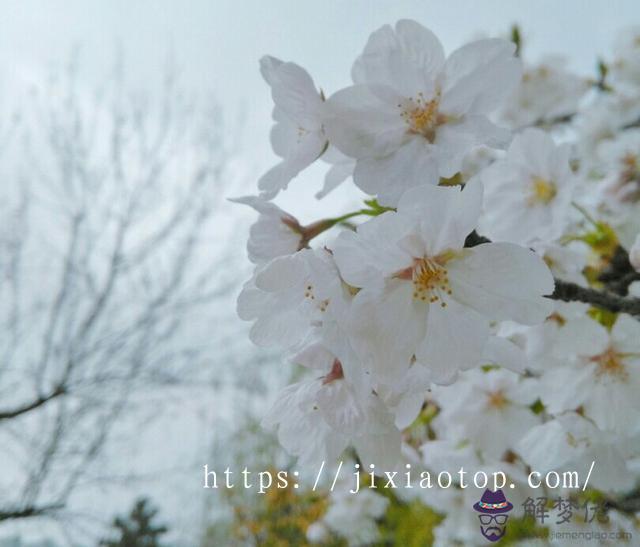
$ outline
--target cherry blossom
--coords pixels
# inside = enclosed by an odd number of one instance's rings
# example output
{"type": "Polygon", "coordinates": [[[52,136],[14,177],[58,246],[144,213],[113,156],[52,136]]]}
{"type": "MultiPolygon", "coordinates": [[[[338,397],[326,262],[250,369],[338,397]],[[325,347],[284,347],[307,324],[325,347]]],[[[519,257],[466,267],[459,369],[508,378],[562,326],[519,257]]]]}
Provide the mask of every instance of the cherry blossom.
{"type": "Polygon", "coordinates": [[[527,245],[538,242],[549,243],[560,237],[563,233],[575,187],[576,181],[569,164],[569,146],[556,146],[551,137],[539,129],[528,129],[514,138],[504,159],[497,161],[481,172],[479,176],[485,187],[485,202],[484,213],[480,221],[480,231],[493,240],[506,241],[527,245]]]}
{"type": "Polygon", "coordinates": [[[332,94],[327,103],[326,132],[332,144],[345,154],[357,160],[353,180],[365,192],[377,196],[381,204],[395,206],[404,190],[424,184],[436,184],[441,177],[453,177],[460,169],[465,156],[472,148],[483,144],[499,148],[509,141],[509,132],[493,124],[488,117],[513,91],[521,75],[520,63],[513,55],[516,46],[506,41],[498,39],[481,40],[461,47],[446,58],[441,43],[433,33],[414,21],[400,20],[394,28],[386,24],[371,35],[362,54],[353,65],[352,76],[355,84],[332,94]]]}
{"type": "Polygon", "coordinates": [[[258,220],[251,226],[249,239],[247,243],[248,258],[255,264],[261,264],[277,257],[293,254],[303,246],[303,237],[302,228],[296,218],[287,213],[274,204],[259,197],[251,196],[231,199],[231,201],[248,205],[259,213],[258,220]]]}
{"type": "Polygon", "coordinates": [[[286,189],[290,181],[321,155],[326,148],[327,142],[322,126],[323,112],[323,98],[310,76],[304,69],[295,63],[285,62],[270,56],[265,56],[259,61],[262,75],[271,88],[272,97],[275,105],[273,116],[275,123],[271,133],[271,141],[274,152],[283,159],[260,178],[258,186],[266,198],[272,198],[281,190],[286,189]]]}
{"type": "Polygon", "coordinates": [[[356,349],[373,374],[385,383],[407,371],[412,362],[427,368],[435,382],[451,382],[458,371],[477,365],[490,336],[489,321],[513,319],[526,324],[541,322],[552,311],[553,304],[542,296],[553,292],[553,280],[544,262],[529,250],[509,243],[492,243],[464,249],[465,238],[475,227],[480,211],[482,188],[478,183],[468,185],[462,193],[458,189],[423,186],[407,191],[400,201],[397,212],[388,212],[360,225],[356,232],[342,232],[333,247],[334,257],[343,279],[349,284],[360,289],[353,301],[350,335],[356,349]]]}

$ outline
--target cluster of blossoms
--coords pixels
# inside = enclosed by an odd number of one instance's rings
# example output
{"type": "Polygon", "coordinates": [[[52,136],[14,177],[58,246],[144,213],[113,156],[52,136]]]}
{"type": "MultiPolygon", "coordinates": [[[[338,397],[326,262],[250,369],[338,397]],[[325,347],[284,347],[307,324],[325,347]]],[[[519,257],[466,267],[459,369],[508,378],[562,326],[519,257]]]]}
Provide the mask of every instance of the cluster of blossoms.
{"type": "MultiPolygon", "coordinates": [[[[250,337],[256,345],[282,348],[290,362],[309,372],[283,390],[264,421],[301,467],[335,461],[351,446],[362,465],[388,471],[410,464],[437,471],[456,467],[506,471],[517,486],[515,497],[540,496],[525,485],[526,470],[581,469],[594,459],[599,463],[591,484],[607,495],[633,490],[640,473],[640,321],[622,311],[637,303],[640,253],[640,28],[626,33],[609,64],[600,63],[600,77],[592,80],[570,73],[562,59],[553,58],[529,67],[511,40],[481,39],[445,55],[437,36],[416,22],[403,20],[375,31],[352,66],[352,84],[327,96],[300,65],[264,57],[260,68],[275,101],[272,147],[281,160],[259,180],[259,195],[236,199],[260,214],[250,233],[247,251],[256,269],[237,300],[239,317],[252,323],[250,337]],[[319,158],[330,164],[319,199],[349,179],[364,195],[364,208],[304,225],[271,201],[319,158]]],[[[477,542],[477,520],[450,512],[435,531],[438,545],[477,542]]],[[[464,489],[416,494],[435,509],[466,502],[464,489]]],[[[377,517],[386,504],[365,499],[377,517]]],[[[632,526],[621,514],[614,526],[632,526]]]]}

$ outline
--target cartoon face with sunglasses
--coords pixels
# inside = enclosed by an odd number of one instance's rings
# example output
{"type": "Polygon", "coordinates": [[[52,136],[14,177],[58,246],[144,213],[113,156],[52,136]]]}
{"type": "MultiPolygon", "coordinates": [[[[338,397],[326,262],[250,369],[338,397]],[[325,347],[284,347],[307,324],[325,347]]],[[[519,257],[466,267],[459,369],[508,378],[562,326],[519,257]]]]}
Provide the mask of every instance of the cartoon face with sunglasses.
{"type": "Polygon", "coordinates": [[[494,492],[487,489],[483,494],[480,501],[473,505],[475,510],[479,512],[480,528],[482,534],[488,541],[495,542],[503,537],[506,531],[506,523],[508,519],[508,512],[513,509],[513,505],[507,501],[501,489],[494,492]]]}

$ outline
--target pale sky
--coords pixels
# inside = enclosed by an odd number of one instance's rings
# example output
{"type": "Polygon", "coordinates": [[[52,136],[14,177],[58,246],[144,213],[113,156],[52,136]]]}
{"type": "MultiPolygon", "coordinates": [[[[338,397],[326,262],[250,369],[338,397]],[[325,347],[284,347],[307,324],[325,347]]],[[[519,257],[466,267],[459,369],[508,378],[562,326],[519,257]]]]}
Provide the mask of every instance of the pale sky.
{"type": "Polygon", "coordinates": [[[0,98],[18,82],[35,79],[51,64],[64,62],[73,46],[80,46],[83,74],[87,81],[104,76],[118,46],[124,51],[129,76],[135,84],[152,88],[169,51],[182,71],[183,83],[198,90],[213,92],[224,107],[243,110],[248,116],[252,158],[270,158],[267,136],[270,123],[270,97],[258,71],[258,59],[266,53],[302,64],[328,94],[347,84],[352,61],[363,47],[370,32],[385,23],[392,23],[401,18],[413,18],[435,31],[449,51],[481,33],[492,35],[505,33],[513,22],[519,22],[525,35],[527,56],[534,59],[545,53],[561,52],[567,56],[576,70],[591,74],[597,56],[608,53],[617,29],[633,23],[640,24],[640,2],[634,0],[217,0],[0,0],[0,98]]]}

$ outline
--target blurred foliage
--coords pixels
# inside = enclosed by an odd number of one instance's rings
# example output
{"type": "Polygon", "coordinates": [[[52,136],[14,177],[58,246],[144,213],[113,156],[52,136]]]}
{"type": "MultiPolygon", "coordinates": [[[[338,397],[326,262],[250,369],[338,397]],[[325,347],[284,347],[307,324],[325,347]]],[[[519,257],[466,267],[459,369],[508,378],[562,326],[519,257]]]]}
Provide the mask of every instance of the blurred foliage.
{"type": "MultiPolygon", "coordinates": [[[[228,541],[235,545],[258,545],[268,547],[311,546],[306,537],[307,527],[321,518],[326,511],[328,502],[327,498],[317,493],[307,491],[299,493],[290,482],[286,488],[271,488],[262,495],[255,494],[258,503],[249,505],[239,505],[234,507],[232,521],[227,526],[228,541]]],[[[215,541],[221,537],[220,524],[214,524],[209,529],[201,547],[213,547],[221,544],[215,541]]],[[[347,544],[338,538],[322,543],[328,547],[342,547],[347,544]]],[[[277,473],[276,469],[271,469],[273,476],[277,473]]]]}
{"type": "Polygon", "coordinates": [[[390,496],[391,502],[379,527],[381,538],[380,545],[388,546],[421,547],[434,544],[434,528],[442,521],[443,517],[417,500],[402,504],[395,496],[390,496]]]}
{"type": "Polygon", "coordinates": [[[522,53],[522,34],[520,28],[517,24],[511,26],[510,37],[511,41],[515,44],[516,48],[515,55],[519,57],[522,53]]]}
{"type": "Polygon", "coordinates": [[[612,328],[616,321],[618,314],[600,308],[592,307],[587,312],[589,316],[609,330],[612,328]]]}
{"type": "Polygon", "coordinates": [[[439,412],[439,408],[432,402],[426,402],[423,406],[418,416],[405,432],[405,436],[404,441],[411,446],[417,449],[425,442],[425,439],[435,439],[435,433],[431,427],[432,420],[436,417],[439,412]]]}
{"type": "MultiPolygon", "coordinates": [[[[233,534],[240,540],[254,539],[258,545],[278,547],[286,547],[290,545],[298,545],[303,546],[310,545],[306,538],[306,531],[309,525],[318,520],[326,512],[327,500],[313,493],[306,493],[298,496],[292,486],[285,489],[270,489],[263,497],[264,502],[256,514],[249,514],[242,508],[236,508],[236,526],[233,534]]],[[[337,541],[326,544],[338,546],[341,542],[337,541]]]]}
{"type": "Polygon", "coordinates": [[[537,415],[542,413],[545,409],[545,407],[540,398],[539,398],[532,404],[531,404],[529,408],[537,415]]]}

